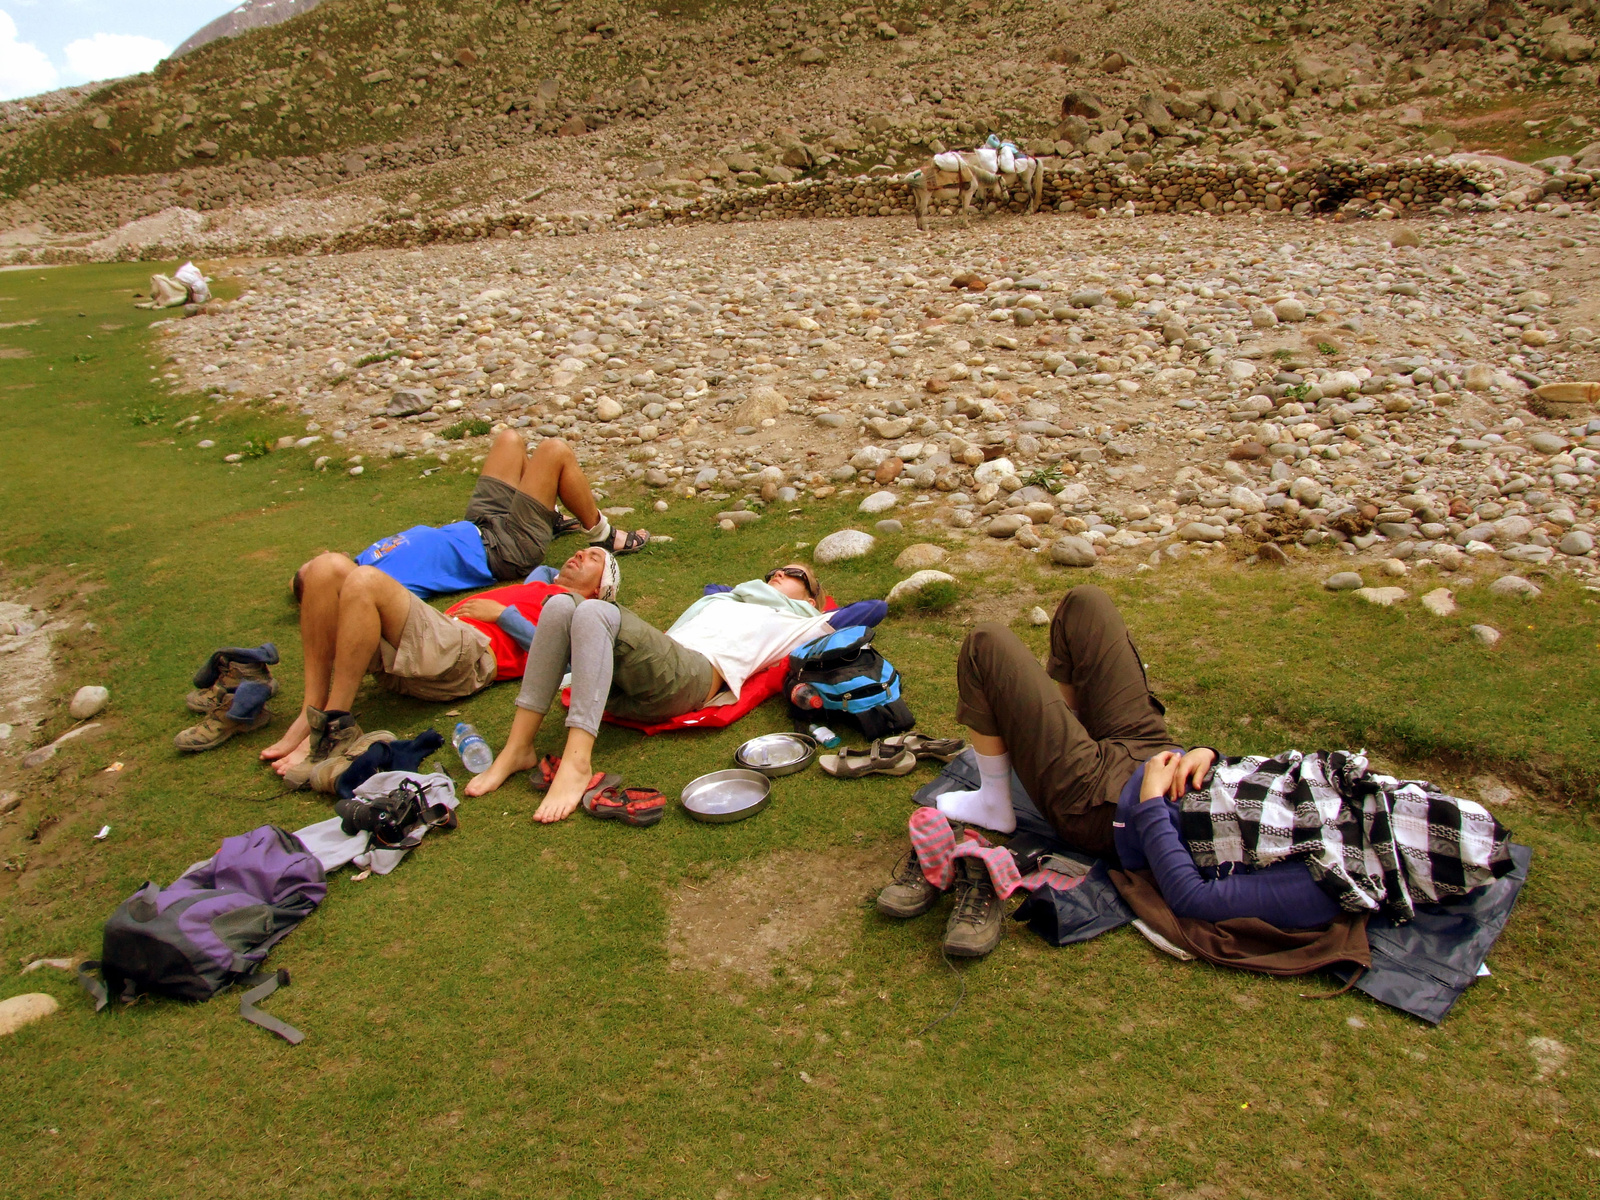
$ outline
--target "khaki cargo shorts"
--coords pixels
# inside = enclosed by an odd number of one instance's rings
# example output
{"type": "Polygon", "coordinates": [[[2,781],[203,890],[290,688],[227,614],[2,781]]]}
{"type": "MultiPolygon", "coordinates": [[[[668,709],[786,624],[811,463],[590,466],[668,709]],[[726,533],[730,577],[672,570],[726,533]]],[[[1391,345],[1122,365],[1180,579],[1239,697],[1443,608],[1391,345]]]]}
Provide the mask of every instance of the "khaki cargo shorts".
{"type": "Polygon", "coordinates": [[[449,701],[466,697],[488,686],[497,676],[497,663],[490,640],[484,633],[441,612],[413,595],[398,647],[382,641],[368,669],[385,689],[429,701],[449,701]]]}

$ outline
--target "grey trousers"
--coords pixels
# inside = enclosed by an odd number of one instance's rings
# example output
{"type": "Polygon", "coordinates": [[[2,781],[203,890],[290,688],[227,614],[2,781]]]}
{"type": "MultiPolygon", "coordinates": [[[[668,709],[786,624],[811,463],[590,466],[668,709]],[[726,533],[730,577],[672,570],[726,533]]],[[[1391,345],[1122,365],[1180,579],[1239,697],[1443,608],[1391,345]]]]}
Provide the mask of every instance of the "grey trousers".
{"type": "Polygon", "coordinates": [[[543,606],[516,703],[518,707],[545,714],[570,663],[573,682],[566,725],[596,735],[605,712],[628,719],[648,722],[668,719],[703,707],[715,676],[714,668],[704,656],[680,645],[624,607],[597,600],[578,601],[569,594],[550,597],[543,606]]]}

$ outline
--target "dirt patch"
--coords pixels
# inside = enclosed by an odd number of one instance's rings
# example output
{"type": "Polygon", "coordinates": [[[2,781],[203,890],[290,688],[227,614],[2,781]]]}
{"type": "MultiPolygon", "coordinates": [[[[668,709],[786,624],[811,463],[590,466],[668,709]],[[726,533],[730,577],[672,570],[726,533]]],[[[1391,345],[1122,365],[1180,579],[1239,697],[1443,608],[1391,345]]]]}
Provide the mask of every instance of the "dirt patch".
{"type": "Polygon", "coordinates": [[[684,884],[673,898],[669,929],[669,962],[675,970],[691,969],[770,982],[774,966],[798,960],[836,957],[844,951],[848,935],[837,926],[844,915],[860,909],[888,879],[893,849],[881,843],[872,847],[775,854],[752,864],[739,874],[723,873],[702,884],[684,884]]]}
{"type": "Polygon", "coordinates": [[[32,352],[24,348],[12,347],[0,347],[0,359],[20,359],[32,356],[32,352]]]}

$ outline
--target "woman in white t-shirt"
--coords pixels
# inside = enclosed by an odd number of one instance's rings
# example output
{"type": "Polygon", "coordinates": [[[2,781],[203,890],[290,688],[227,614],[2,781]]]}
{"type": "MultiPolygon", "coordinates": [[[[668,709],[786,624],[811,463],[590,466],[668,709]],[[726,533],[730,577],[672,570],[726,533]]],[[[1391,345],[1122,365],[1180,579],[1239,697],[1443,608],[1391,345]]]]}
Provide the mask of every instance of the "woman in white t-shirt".
{"type": "Polygon", "coordinates": [[[532,643],[508,741],[490,768],[466,784],[468,796],[490,793],[517,772],[534,768],[541,761],[535,747],[536,735],[570,665],[572,691],[560,764],[534,819],[549,824],[573,813],[595,780],[591,751],[604,713],[642,721],[663,721],[716,703],[732,703],[748,679],[809,640],[850,624],[876,624],[887,610],[881,601],[862,602],[841,614],[823,614],[820,585],[813,569],[793,562],[731,589],[714,590],[697,601],[664,633],[618,604],[560,596],[546,602],[532,643]]]}

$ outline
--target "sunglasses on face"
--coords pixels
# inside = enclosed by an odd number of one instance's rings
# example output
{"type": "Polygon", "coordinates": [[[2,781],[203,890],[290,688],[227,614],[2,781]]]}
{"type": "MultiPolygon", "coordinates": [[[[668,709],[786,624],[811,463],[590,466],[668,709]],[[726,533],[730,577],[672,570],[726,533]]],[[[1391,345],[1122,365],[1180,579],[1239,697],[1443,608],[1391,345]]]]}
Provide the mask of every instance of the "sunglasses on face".
{"type": "Polygon", "coordinates": [[[808,595],[815,594],[809,575],[803,569],[796,567],[780,567],[772,571],[764,578],[764,582],[771,583],[774,578],[781,576],[796,580],[802,583],[808,595]]]}

